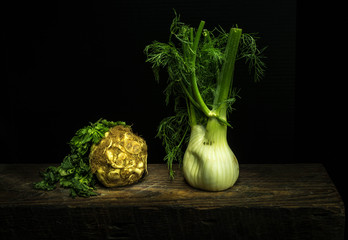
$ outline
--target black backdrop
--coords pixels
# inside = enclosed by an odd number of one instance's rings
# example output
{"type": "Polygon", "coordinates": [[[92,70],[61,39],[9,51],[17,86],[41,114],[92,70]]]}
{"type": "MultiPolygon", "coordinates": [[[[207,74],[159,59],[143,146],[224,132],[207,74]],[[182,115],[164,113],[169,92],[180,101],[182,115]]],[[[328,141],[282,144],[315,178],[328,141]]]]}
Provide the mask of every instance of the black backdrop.
{"type": "Polygon", "coordinates": [[[77,129],[102,117],[111,120],[123,120],[133,125],[133,129],[147,140],[149,147],[149,164],[162,162],[164,152],[159,139],[154,139],[158,123],[164,117],[172,114],[172,109],[165,106],[163,92],[166,76],[163,72],[162,83],[158,85],[154,80],[150,65],[145,63],[143,48],[154,40],[167,41],[170,23],[174,16],[173,7],[180,14],[182,21],[196,27],[201,19],[206,21],[206,27],[211,29],[219,25],[226,29],[236,24],[246,32],[259,32],[261,46],[268,46],[266,63],[268,67],[264,81],[254,84],[244,64],[238,64],[234,85],[241,88],[241,98],[235,105],[237,111],[233,112],[230,119],[234,129],[229,131],[229,141],[240,163],[261,163],[274,162],[279,163],[303,161],[295,158],[294,127],[295,97],[296,19],[296,1],[279,1],[254,1],[201,0],[197,1],[177,0],[141,1],[120,1],[96,2],[92,4],[55,4],[51,3],[14,6],[9,9],[5,34],[7,55],[8,77],[6,89],[6,99],[8,110],[6,127],[2,133],[6,135],[8,155],[3,161],[8,162],[60,162],[69,150],[67,143],[77,129]]]}
{"type": "MultiPolygon", "coordinates": [[[[154,40],[167,41],[174,8],[181,16],[182,21],[196,27],[200,20],[205,20],[208,29],[219,25],[226,29],[236,24],[246,32],[259,32],[259,46],[269,46],[265,52],[267,68],[265,78],[258,84],[253,83],[244,64],[238,64],[235,76],[235,86],[241,88],[241,98],[236,104],[230,119],[234,129],[229,130],[229,142],[240,163],[279,163],[322,162],[341,191],[344,185],[338,179],[345,174],[335,166],[339,160],[332,159],[321,143],[320,135],[316,140],[309,136],[318,131],[313,122],[320,125],[320,112],[322,105],[313,109],[314,101],[304,102],[308,92],[315,92],[305,73],[298,74],[298,56],[313,43],[300,34],[309,30],[298,31],[300,25],[298,16],[299,9],[307,16],[308,11],[301,9],[294,0],[242,0],[147,0],[121,1],[97,1],[93,3],[38,3],[14,4],[5,9],[3,34],[6,60],[7,80],[1,84],[2,88],[1,146],[5,148],[1,155],[1,163],[47,163],[58,164],[69,151],[68,142],[76,130],[101,118],[112,120],[123,120],[133,125],[133,130],[145,138],[149,146],[149,163],[162,163],[164,152],[160,140],[154,137],[160,119],[173,113],[172,109],[165,106],[163,92],[166,76],[163,72],[163,83],[157,84],[154,80],[150,66],[145,63],[143,48],[154,40]],[[306,120],[312,113],[319,118],[306,120]],[[295,108],[297,130],[295,135],[295,108]]],[[[313,18],[310,23],[312,27],[317,20],[313,18]]],[[[324,124],[318,129],[325,132],[324,124]]],[[[303,21],[300,17],[303,30],[303,21]]]]}

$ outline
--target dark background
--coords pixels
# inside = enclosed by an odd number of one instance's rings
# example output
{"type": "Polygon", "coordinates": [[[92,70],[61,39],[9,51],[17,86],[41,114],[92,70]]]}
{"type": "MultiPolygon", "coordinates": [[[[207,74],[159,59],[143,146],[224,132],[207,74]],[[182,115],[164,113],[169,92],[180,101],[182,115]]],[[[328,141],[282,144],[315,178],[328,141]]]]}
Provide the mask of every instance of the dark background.
{"type": "Polygon", "coordinates": [[[237,64],[234,85],[241,88],[241,98],[235,105],[236,111],[232,113],[230,120],[234,128],[229,130],[229,142],[240,163],[281,163],[318,162],[323,163],[341,192],[344,185],[338,180],[342,174],[335,166],[336,162],[328,160],[328,153],[323,150],[318,154],[319,145],[311,146],[312,121],[304,119],[308,115],[302,85],[309,81],[306,74],[298,74],[300,67],[297,61],[301,55],[301,29],[298,14],[300,8],[294,0],[245,0],[241,1],[219,0],[161,0],[133,1],[112,1],[77,4],[46,3],[9,6],[6,10],[7,14],[4,31],[7,78],[3,92],[3,128],[1,132],[1,145],[7,150],[2,152],[1,163],[47,163],[58,164],[69,151],[68,142],[76,130],[101,118],[115,121],[122,120],[133,125],[133,130],[145,138],[149,147],[148,163],[163,163],[164,152],[160,140],[155,138],[157,127],[161,119],[172,114],[172,109],[165,106],[163,93],[166,77],[164,71],[161,84],[155,83],[150,65],[145,63],[143,48],[154,40],[167,41],[171,22],[174,16],[173,7],[180,14],[182,21],[196,27],[201,19],[206,21],[206,28],[211,29],[219,25],[227,30],[235,23],[247,33],[258,32],[261,38],[258,42],[261,47],[269,46],[265,52],[267,68],[265,78],[259,83],[254,83],[243,63],[237,64]]]}

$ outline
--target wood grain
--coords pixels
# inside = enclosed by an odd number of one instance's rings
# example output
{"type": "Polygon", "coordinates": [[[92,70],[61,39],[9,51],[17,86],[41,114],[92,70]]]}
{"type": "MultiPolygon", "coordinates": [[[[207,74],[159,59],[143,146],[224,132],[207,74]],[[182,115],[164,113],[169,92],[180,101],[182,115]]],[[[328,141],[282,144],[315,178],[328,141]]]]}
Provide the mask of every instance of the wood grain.
{"type": "Polygon", "coordinates": [[[152,164],[148,165],[149,175],[139,183],[130,186],[115,188],[98,187],[99,197],[70,199],[68,189],[58,188],[52,192],[39,191],[32,188],[32,183],[40,180],[38,173],[49,165],[22,165],[0,165],[0,217],[1,239],[25,239],[30,236],[42,239],[54,235],[59,239],[65,237],[71,239],[194,239],[198,238],[203,239],[343,239],[345,212],[342,200],[323,166],[319,164],[264,164],[260,165],[240,164],[240,176],[235,186],[228,190],[220,192],[207,192],[195,189],[185,183],[181,170],[176,165],[176,178],[171,182],[165,164],[152,164]]]}

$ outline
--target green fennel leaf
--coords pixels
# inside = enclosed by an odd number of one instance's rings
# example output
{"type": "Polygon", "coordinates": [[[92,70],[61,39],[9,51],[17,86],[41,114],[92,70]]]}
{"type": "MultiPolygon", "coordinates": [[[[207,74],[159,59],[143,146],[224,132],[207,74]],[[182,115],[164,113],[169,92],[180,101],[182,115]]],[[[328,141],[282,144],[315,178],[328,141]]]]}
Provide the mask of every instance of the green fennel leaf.
{"type": "Polygon", "coordinates": [[[254,72],[254,80],[255,82],[259,82],[264,76],[264,74],[266,66],[262,59],[266,58],[267,57],[263,56],[263,52],[268,48],[266,47],[259,49],[257,48],[256,39],[257,39],[256,34],[248,34],[244,33],[241,37],[239,52],[237,59],[242,59],[244,58],[246,63],[248,63],[249,70],[250,74],[253,70],[254,72]]]}
{"type": "Polygon", "coordinates": [[[189,131],[189,127],[187,124],[185,128],[180,127],[189,120],[186,119],[187,115],[185,114],[176,112],[178,113],[174,116],[168,117],[162,120],[159,126],[157,135],[155,136],[162,139],[163,146],[165,146],[165,150],[167,154],[164,159],[167,163],[169,171],[170,177],[173,178],[174,176],[174,172],[171,164],[175,161],[179,162],[181,165],[184,154],[184,151],[182,147],[184,145],[189,141],[189,134],[187,134],[189,131]]]}

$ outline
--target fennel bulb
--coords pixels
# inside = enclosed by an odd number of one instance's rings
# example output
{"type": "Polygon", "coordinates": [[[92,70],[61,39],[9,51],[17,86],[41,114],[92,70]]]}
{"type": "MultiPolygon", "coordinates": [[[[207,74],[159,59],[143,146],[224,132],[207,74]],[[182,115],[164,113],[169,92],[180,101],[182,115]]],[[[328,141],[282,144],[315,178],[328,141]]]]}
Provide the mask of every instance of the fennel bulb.
{"type": "MultiPolygon", "coordinates": [[[[192,127],[189,143],[183,158],[183,169],[184,177],[191,186],[201,189],[211,191],[219,191],[227,189],[233,186],[239,175],[239,167],[237,159],[227,143],[226,134],[226,126],[217,126],[219,129],[207,129],[201,125],[196,125],[192,127]],[[210,135],[208,131],[213,131],[213,136],[208,136],[210,135]]],[[[214,124],[220,125],[214,118],[214,124]]]]}
{"type": "Polygon", "coordinates": [[[243,29],[232,27],[228,33],[221,29],[216,28],[211,31],[204,29],[205,22],[201,21],[197,29],[180,22],[180,18],[176,13],[170,29],[169,43],[163,43],[155,41],[146,47],[144,51],[147,56],[146,62],[151,62],[156,80],[159,80],[159,69],[166,67],[169,76],[167,88],[165,90],[167,105],[174,96],[174,109],[175,115],[163,119],[159,126],[157,136],[162,139],[166,154],[164,160],[167,161],[170,176],[174,178],[174,172],[172,166],[173,161],[177,161],[182,164],[185,180],[194,187],[210,191],[219,191],[231,187],[237,180],[239,173],[238,162],[227,141],[227,127],[232,127],[227,120],[228,114],[233,110],[232,106],[238,97],[239,90],[233,87],[233,79],[236,61],[243,59],[249,64],[249,71],[254,70],[254,80],[258,81],[263,77],[265,65],[262,61],[262,53],[265,48],[259,50],[256,45],[256,41],[252,34],[241,33],[243,29]]]}

